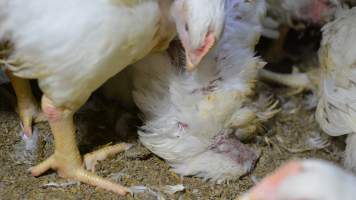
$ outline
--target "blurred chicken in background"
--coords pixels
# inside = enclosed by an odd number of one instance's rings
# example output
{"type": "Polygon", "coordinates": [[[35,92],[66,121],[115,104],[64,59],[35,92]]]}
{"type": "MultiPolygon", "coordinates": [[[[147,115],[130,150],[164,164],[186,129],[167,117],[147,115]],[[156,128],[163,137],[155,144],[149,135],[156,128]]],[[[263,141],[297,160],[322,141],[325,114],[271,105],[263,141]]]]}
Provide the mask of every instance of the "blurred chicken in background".
{"type": "Polygon", "coordinates": [[[266,177],[246,194],[236,200],[355,200],[356,192],[354,188],[356,184],[356,176],[331,163],[324,161],[311,159],[309,160],[292,161],[284,165],[271,174],[266,177]]]}
{"type": "Polygon", "coordinates": [[[319,93],[320,97],[316,113],[316,118],[323,130],[329,135],[334,136],[347,135],[344,162],[345,166],[356,173],[356,96],[356,11],[356,7],[350,10],[347,10],[334,21],[329,23],[323,29],[323,38],[319,55],[319,59],[322,70],[319,93]]]}

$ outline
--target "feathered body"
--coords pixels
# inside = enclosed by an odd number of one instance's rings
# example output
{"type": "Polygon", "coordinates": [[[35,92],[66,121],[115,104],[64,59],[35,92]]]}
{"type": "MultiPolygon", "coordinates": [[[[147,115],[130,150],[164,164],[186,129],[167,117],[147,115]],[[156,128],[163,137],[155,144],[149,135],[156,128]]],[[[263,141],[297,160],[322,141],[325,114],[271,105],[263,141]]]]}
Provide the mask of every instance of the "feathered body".
{"type": "Polygon", "coordinates": [[[328,134],[334,136],[349,134],[346,142],[345,163],[350,169],[356,170],[356,140],[355,136],[356,130],[356,82],[356,34],[356,8],[353,8],[342,15],[334,21],[326,25],[323,29],[323,38],[319,54],[319,58],[322,69],[322,73],[320,87],[320,98],[316,114],[316,118],[323,130],[328,134]]]}
{"type": "Polygon", "coordinates": [[[248,97],[253,91],[253,86],[257,75],[257,71],[264,66],[264,62],[254,56],[254,47],[259,38],[261,30],[260,19],[265,14],[265,2],[261,0],[254,1],[234,0],[226,0],[225,5],[226,14],[224,31],[220,40],[216,47],[204,58],[196,71],[190,73],[182,70],[182,66],[174,67],[167,53],[151,55],[134,66],[134,100],[143,113],[145,125],[141,127],[139,133],[141,142],[154,153],[168,161],[176,172],[182,175],[193,175],[213,180],[221,180],[235,178],[240,176],[251,170],[258,156],[251,148],[244,145],[237,139],[237,135],[243,132],[253,131],[257,129],[260,122],[266,120],[274,114],[273,110],[263,112],[255,107],[248,97]]]}
{"type": "Polygon", "coordinates": [[[313,200],[351,200],[355,199],[356,192],[354,188],[356,184],[356,177],[352,174],[331,163],[325,161],[311,159],[309,160],[293,161],[286,164],[267,177],[254,187],[248,194],[238,200],[253,200],[251,199],[268,200],[304,199],[313,200]]]}
{"type": "MultiPolygon", "coordinates": [[[[50,169],[57,171],[60,177],[72,179],[115,192],[121,195],[127,194],[129,190],[118,184],[100,177],[84,169],[83,159],[88,169],[94,170],[95,166],[87,164],[91,160],[95,160],[98,154],[94,152],[91,157],[82,158],[78,149],[75,137],[76,130],[73,120],[73,115],[85,102],[94,90],[101,86],[104,82],[130,64],[135,62],[154,50],[163,50],[175,35],[174,23],[169,16],[172,1],[162,0],[139,0],[135,1],[119,0],[61,0],[53,1],[39,0],[35,1],[15,0],[0,0],[0,41],[6,41],[12,43],[13,51],[6,61],[2,61],[13,77],[11,81],[18,79],[37,79],[43,94],[41,104],[43,112],[50,125],[54,139],[55,149],[53,154],[46,160],[30,169],[32,176],[38,176],[50,169]]],[[[33,106],[29,84],[24,84],[17,87],[18,91],[17,96],[24,96],[25,101],[31,100],[25,107],[33,106]]],[[[109,155],[111,150],[116,153],[128,148],[128,144],[120,144],[103,151],[109,155]]],[[[32,121],[31,111],[28,121],[32,121]]],[[[31,125],[26,126],[31,129],[31,125]]]]}
{"type": "Polygon", "coordinates": [[[297,0],[299,1],[291,0],[267,0],[268,8],[268,12],[270,16],[280,23],[289,24],[287,25],[293,26],[293,20],[298,20],[303,21],[309,23],[319,24],[320,25],[333,19],[336,9],[340,6],[340,2],[337,0],[297,0]]]}
{"type": "MultiPolygon", "coordinates": [[[[160,38],[158,34],[160,26],[161,13],[158,0],[138,1],[127,5],[126,1],[115,0],[97,0],[93,1],[77,0],[51,1],[41,0],[35,1],[13,0],[1,0],[0,18],[0,40],[10,40],[14,45],[14,51],[9,59],[18,65],[11,68],[15,75],[25,78],[38,79],[40,87],[47,96],[58,106],[64,106],[70,108],[76,108],[84,103],[92,92],[104,82],[128,65],[140,59],[151,51],[159,42],[160,38]]],[[[165,33],[171,33],[170,29],[165,33]]]]}
{"type": "Polygon", "coordinates": [[[332,20],[339,9],[341,5],[338,0],[276,0],[267,0],[267,17],[263,21],[264,27],[263,36],[270,38],[277,39],[281,34],[284,39],[286,33],[283,33],[283,30],[285,31],[285,27],[289,27],[294,28],[299,30],[305,28],[305,26],[312,25],[322,26],[324,24],[332,20]],[[280,30],[281,25],[284,29],[280,30]]]}

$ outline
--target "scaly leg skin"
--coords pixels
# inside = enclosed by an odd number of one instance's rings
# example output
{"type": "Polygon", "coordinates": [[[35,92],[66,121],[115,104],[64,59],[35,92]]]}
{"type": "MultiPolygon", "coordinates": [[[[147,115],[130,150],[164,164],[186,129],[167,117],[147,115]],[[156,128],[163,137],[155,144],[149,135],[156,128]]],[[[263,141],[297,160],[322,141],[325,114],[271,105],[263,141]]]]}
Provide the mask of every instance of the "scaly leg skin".
{"type": "Polygon", "coordinates": [[[283,25],[284,26],[281,26],[279,31],[280,33],[278,39],[273,42],[272,47],[268,49],[268,51],[265,56],[264,55],[266,61],[270,63],[276,63],[281,61],[286,55],[286,54],[283,47],[284,47],[285,42],[289,31],[291,29],[287,26],[283,25]]]}
{"type": "Polygon", "coordinates": [[[130,144],[125,143],[121,143],[119,144],[107,146],[93,152],[89,153],[84,156],[84,161],[86,169],[91,171],[94,172],[95,172],[95,166],[98,162],[103,160],[110,156],[112,156],[124,151],[125,151],[131,148],[133,146],[130,144]]]}
{"type": "Polygon", "coordinates": [[[9,76],[17,98],[17,104],[20,120],[21,118],[23,129],[23,131],[26,137],[29,138],[32,136],[32,121],[36,122],[45,121],[45,118],[41,112],[37,102],[36,101],[32,93],[32,90],[30,85],[29,80],[27,80],[14,76],[11,72],[7,71],[7,75],[9,76]]]}
{"type": "Polygon", "coordinates": [[[45,96],[42,97],[42,109],[47,117],[48,120],[51,127],[54,138],[55,150],[53,155],[43,162],[36,166],[30,169],[33,176],[38,176],[50,169],[57,171],[58,175],[63,178],[73,179],[78,181],[114,192],[120,195],[125,195],[129,192],[127,188],[105,179],[85,170],[83,164],[81,156],[77,147],[75,136],[75,128],[73,118],[74,110],[59,108],[53,105],[52,101],[45,96]]]}

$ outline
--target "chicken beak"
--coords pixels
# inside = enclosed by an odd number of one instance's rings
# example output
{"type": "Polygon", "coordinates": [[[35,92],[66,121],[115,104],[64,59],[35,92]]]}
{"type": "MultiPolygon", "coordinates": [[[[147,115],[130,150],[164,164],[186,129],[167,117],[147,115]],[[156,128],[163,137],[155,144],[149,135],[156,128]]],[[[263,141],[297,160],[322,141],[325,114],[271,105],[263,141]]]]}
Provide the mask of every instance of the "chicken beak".
{"type": "Polygon", "coordinates": [[[197,63],[195,56],[191,54],[187,53],[186,54],[186,67],[187,71],[191,72],[192,71],[196,68],[198,62],[199,64],[199,60],[197,63]]]}
{"type": "Polygon", "coordinates": [[[206,36],[203,45],[199,48],[192,51],[194,52],[190,52],[189,49],[185,49],[186,53],[186,69],[189,71],[193,71],[199,64],[202,59],[209,51],[214,45],[214,44],[216,40],[213,34],[209,32],[206,36]]]}

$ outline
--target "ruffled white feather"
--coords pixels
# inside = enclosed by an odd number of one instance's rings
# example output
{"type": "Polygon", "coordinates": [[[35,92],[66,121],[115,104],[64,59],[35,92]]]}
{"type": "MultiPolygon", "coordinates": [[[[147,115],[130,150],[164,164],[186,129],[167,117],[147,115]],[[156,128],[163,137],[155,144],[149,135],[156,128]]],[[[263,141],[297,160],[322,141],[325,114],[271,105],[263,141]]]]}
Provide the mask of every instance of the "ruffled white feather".
{"type": "Polygon", "coordinates": [[[338,136],[346,134],[351,134],[346,141],[345,163],[347,167],[356,171],[356,140],[354,139],[356,130],[356,57],[356,50],[355,46],[356,42],[356,8],[353,8],[342,15],[332,22],[327,25],[323,28],[323,37],[322,46],[319,52],[319,59],[322,66],[322,72],[320,88],[320,98],[316,113],[316,118],[323,130],[328,134],[334,136],[338,136]]]}
{"type": "Polygon", "coordinates": [[[233,134],[234,130],[243,129],[249,125],[258,126],[260,122],[273,116],[274,112],[268,109],[266,116],[257,112],[264,112],[255,108],[248,97],[252,93],[258,70],[264,66],[264,62],[254,56],[254,47],[260,37],[261,29],[260,19],[265,13],[265,2],[261,0],[250,1],[238,0],[226,0],[226,14],[224,31],[221,39],[216,47],[206,57],[195,72],[189,73],[172,65],[168,53],[156,54],[149,56],[134,66],[134,100],[144,114],[145,125],[141,127],[139,133],[141,142],[154,153],[168,161],[176,172],[182,175],[193,175],[213,180],[222,180],[236,178],[248,172],[252,167],[258,155],[249,148],[240,143],[233,134]]]}
{"type": "Polygon", "coordinates": [[[47,96],[58,106],[65,106],[75,110],[85,102],[91,93],[109,78],[130,64],[138,60],[150,52],[156,45],[155,35],[159,27],[160,11],[158,0],[146,1],[137,1],[134,5],[128,4],[121,0],[94,0],[90,1],[82,0],[60,0],[55,1],[39,0],[34,1],[18,0],[0,0],[0,40],[10,40],[14,45],[14,51],[9,60],[17,63],[16,67],[9,67],[19,77],[38,79],[41,88],[47,96]]]}

